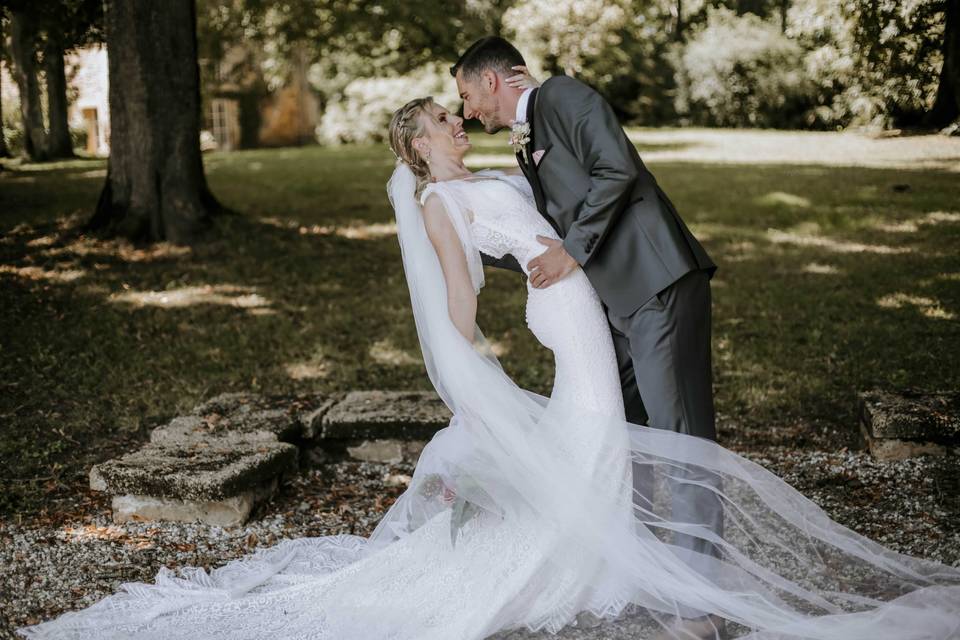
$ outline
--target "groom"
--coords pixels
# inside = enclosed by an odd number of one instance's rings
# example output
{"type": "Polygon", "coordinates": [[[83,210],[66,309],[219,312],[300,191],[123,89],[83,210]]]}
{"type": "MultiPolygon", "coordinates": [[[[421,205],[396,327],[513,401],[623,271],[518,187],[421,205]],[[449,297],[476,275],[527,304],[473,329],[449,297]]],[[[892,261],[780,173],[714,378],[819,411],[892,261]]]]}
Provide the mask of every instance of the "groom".
{"type": "MultiPolygon", "coordinates": [[[[549,287],[580,265],[605,305],[617,355],[627,419],[632,422],[716,440],[711,377],[711,307],[710,280],[717,267],[690,232],[620,126],[609,104],[590,87],[568,76],[549,77],[539,89],[520,89],[507,85],[504,79],[516,74],[510,67],[526,64],[517,49],[500,37],[486,37],[472,44],[451,69],[464,105],[464,117],[479,119],[489,134],[511,125],[518,164],[532,187],[538,210],[563,239],[538,238],[548,248],[528,264],[532,287],[549,287]]],[[[702,524],[719,534],[722,529],[722,508],[714,494],[697,482],[716,485],[708,473],[684,468],[684,479],[670,485],[673,520],[702,524]]],[[[711,543],[692,535],[675,535],[674,544],[686,550],[686,560],[706,573],[716,551],[711,543]]],[[[641,464],[633,465],[637,507],[650,508],[652,470],[641,464]]],[[[484,255],[485,264],[521,270],[515,260],[497,260],[484,255]]]]}

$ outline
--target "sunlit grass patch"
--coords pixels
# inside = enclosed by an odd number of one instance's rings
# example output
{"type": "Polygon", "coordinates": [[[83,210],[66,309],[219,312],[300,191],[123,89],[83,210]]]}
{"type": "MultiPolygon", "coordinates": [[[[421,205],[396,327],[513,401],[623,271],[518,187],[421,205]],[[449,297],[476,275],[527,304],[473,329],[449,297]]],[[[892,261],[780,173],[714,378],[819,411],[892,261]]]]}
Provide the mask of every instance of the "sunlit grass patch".
{"type": "Polygon", "coordinates": [[[802,271],[805,273],[820,275],[835,275],[840,273],[839,269],[833,265],[823,264],[815,262],[811,262],[803,266],[802,271]]]}
{"type": "Polygon", "coordinates": [[[828,237],[770,229],[767,231],[770,241],[776,244],[789,244],[804,247],[815,247],[837,253],[871,253],[885,255],[892,255],[909,253],[913,250],[909,247],[895,247],[887,245],[875,244],[838,240],[828,237]]]}
{"type": "Polygon", "coordinates": [[[882,308],[891,309],[901,309],[907,307],[915,307],[924,317],[946,320],[951,320],[955,318],[954,314],[943,309],[940,302],[930,297],[912,295],[901,292],[884,296],[877,300],[877,305],[882,308]]]}
{"type": "Polygon", "coordinates": [[[255,288],[226,284],[219,284],[177,288],[159,291],[145,291],[127,290],[109,295],[110,302],[126,303],[136,307],[150,306],[164,308],[179,308],[202,304],[211,304],[248,309],[255,309],[271,305],[269,300],[257,293],[255,288]]]}
{"type": "Polygon", "coordinates": [[[812,205],[810,199],[796,194],[779,191],[773,191],[757,199],[758,204],[769,206],[784,206],[798,208],[808,208],[812,205]]]}
{"type": "Polygon", "coordinates": [[[394,366],[402,366],[423,365],[422,359],[396,347],[388,338],[374,342],[370,347],[368,353],[370,357],[376,362],[380,364],[394,366]]]}
{"type": "Polygon", "coordinates": [[[79,269],[46,270],[40,267],[29,266],[25,267],[17,267],[9,265],[0,265],[0,274],[11,274],[25,279],[34,280],[46,280],[54,282],[71,282],[85,276],[86,270],[79,269]]]}

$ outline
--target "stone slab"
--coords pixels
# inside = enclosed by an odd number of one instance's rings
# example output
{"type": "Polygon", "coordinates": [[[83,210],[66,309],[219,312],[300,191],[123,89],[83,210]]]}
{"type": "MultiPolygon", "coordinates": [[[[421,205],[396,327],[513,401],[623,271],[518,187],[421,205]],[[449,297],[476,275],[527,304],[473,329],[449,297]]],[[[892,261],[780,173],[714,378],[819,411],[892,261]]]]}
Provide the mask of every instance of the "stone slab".
{"type": "Polygon", "coordinates": [[[451,417],[450,412],[434,392],[379,391],[355,391],[347,394],[342,401],[336,404],[327,411],[322,420],[322,439],[368,439],[429,440],[437,430],[447,426],[451,417]]]}
{"type": "Polygon", "coordinates": [[[886,391],[874,390],[859,394],[861,427],[871,439],[895,439],[947,443],[960,440],[960,393],[954,392],[928,393],[908,391],[895,393],[886,391]]]}
{"type": "Polygon", "coordinates": [[[426,443],[422,441],[406,441],[394,439],[386,440],[366,440],[354,446],[348,446],[347,451],[350,457],[362,461],[392,463],[404,461],[416,462],[426,443]]]}
{"type": "Polygon", "coordinates": [[[871,455],[879,460],[888,461],[894,461],[926,455],[942,456],[948,453],[950,447],[934,442],[915,441],[892,438],[874,438],[868,433],[861,430],[871,455]]]}
{"type": "Polygon", "coordinates": [[[214,438],[222,438],[233,441],[270,441],[295,442],[301,438],[312,438],[316,429],[315,425],[335,402],[337,398],[325,395],[280,395],[266,396],[250,393],[225,393],[198,404],[189,415],[175,417],[169,423],[152,430],[150,442],[172,444],[199,440],[208,441],[214,438]]]}
{"type": "Polygon", "coordinates": [[[344,399],[347,394],[341,393],[336,393],[316,398],[312,403],[308,403],[299,410],[299,420],[302,426],[302,438],[309,440],[313,440],[321,437],[323,432],[323,419],[331,409],[344,399]]]}
{"type": "Polygon", "coordinates": [[[114,496],[112,500],[112,516],[115,523],[133,521],[156,520],[182,522],[202,522],[206,524],[224,527],[232,527],[244,524],[255,506],[270,497],[275,491],[279,480],[275,478],[265,486],[221,500],[186,500],[130,494],[114,496]]]}
{"type": "Polygon", "coordinates": [[[94,466],[90,472],[90,485],[92,489],[108,492],[115,496],[131,495],[170,498],[187,501],[221,501],[267,485],[282,474],[295,472],[297,468],[298,450],[294,445],[276,442],[230,442],[218,440],[171,444],[152,443],[135,452],[94,466]]]}

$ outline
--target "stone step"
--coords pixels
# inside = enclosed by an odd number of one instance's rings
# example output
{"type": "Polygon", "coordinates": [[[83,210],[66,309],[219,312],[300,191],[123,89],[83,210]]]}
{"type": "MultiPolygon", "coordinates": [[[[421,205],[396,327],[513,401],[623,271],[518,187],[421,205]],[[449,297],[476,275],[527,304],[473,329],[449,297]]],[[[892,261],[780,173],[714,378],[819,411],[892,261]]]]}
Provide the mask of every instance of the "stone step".
{"type": "Polygon", "coordinates": [[[243,523],[256,503],[271,496],[283,474],[297,469],[299,446],[304,450],[303,460],[317,462],[345,453],[357,460],[387,462],[415,459],[436,431],[448,425],[451,413],[433,392],[365,391],[343,394],[262,395],[250,393],[224,393],[200,403],[188,415],[179,416],[152,431],[149,444],[141,450],[95,466],[90,473],[91,488],[113,495],[113,517],[118,521],[134,519],[197,520],[226,527],[243,523]]]}
{"type": "Polygon", "coordinates": [[[448,425],[451,415],[446,406],[434,392],[402,391],[355,391],[349,393],[340,401],[331,406],[323,416],[320,438],[342,440],[428,440],[440,429],[448,425]]]}
{"type": "Polygon", "coordinates": [[[151,443],[137,451],[94,466],[90,472],[90,485],[92,489],[109,493],[113,496],[113,519],[118,522],[140,519],[187,521],[197,520],[222,526],[238,525],[245,521],[255,504],[271,495],[284,475],[297,471],[298,449],[292,444],[266,441],[254,442],[220,440],[214,439],[209,442],[151,443]]]}
{"type": "Polygon", "coordinates": [[[315,437],[323,414],[341,398],[343,394],[289,395],[264,396],[251,393],[225,393],[198,404],[188,415],[176,417],[168,423],[153,430],[150,439],[154,443],[177,443],[218,438],[247,441],[277,441],[294,443],[302,439],[311,439],[315,437]]]}
{"type": "Polygon", "coordinates": [[[960,446],[960,392],[936,392],[872,390],[858,394],[861,433],[872,455],[880,459],[893,460],[923,455],[945,455],[953,448],[960,446]]]}

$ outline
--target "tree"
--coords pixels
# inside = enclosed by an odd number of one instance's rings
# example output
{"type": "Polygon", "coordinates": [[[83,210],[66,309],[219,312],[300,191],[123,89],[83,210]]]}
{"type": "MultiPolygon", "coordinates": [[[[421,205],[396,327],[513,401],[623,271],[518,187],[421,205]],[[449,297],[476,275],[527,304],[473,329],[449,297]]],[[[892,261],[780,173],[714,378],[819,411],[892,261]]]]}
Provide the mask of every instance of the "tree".
{"type": "Polygon", "coordinates": [[[59,0],[41,4],[34,9],[43,38],[36,46],[42,49],[45,74],[48,116],[47,156],[52,159],[74,156],[68,121],[68,103],[64,59],[66,51],[85,44],[101,41],[102,0],[59,0]]]}
{"type": "MultiPolygon", "coordinates": [[[[0,158],[5,158],[10,156],[9,150],[7,146],[4,127],[3,128],[2,113],[2,74],[0,74],[0,158]]],[[[3,60],[2,44],[5,39],[5,24],[6,20],[5,11],[0,6],[0,60],[3,60]]]]}
{"type": "Polygon", "coordinates": [[[61,0],[38,3],[24,0],[7,0],[12,15],[11,28],[11,57],[21,97],[21,108],[25,137],[24,152],[33,161],[74,156],[68,121],[68,101],[64,57],[66,50],[98,39],[102,17],[102,0],[61,0]],[[41,86],[46,91],[48,124],[44,120],[41,104],[41,86]],[[40,72],[42,68],[45,82],[41,83],[40,72]]]}
{"type": "Polygon", "coordinates": [[[924,118],[924,125],[938,128],[942,128],[960,119],[960,0],[947,0],[942,4],[945,15],[942,45],[942,54],[943,60],[934,104],[924,118]]]}
{"type": "Polygon", "coordinates": [[[67,86],[64,61],[64,49],[62,43],[56,36],[51,34],[48,38],[44,51],[44,59],[49,127],[47,137],[46,155],[48,159],[73,157],[74,153],[68,122],[67,86]]]}
{"type": "Polygon", "coordinates": [[[139,241],[168,241],[178,244],[189,244],[199,239],[221,208],[209,190],[203,168],[199,140],[201,113],[194,0],[112,0],[106,7],[106,36],[109,54],[109,94],[111,129],[111,151],[108,163],[108,175],[94,215],[85,227],[90,231],[101,231],[139,241]]]}
{"type": "Polygon", "coordinates": [[[33,44],[38,38],[36,19],[33,13],[28,9],[13,8],[11,12],[11,38],[10,47],[13,71],[19,90],[20,108],[24,131],[24,153],[29,160],[38,161],[46,159],[46,133],[41,106],[37,56],[33,44]]]}

